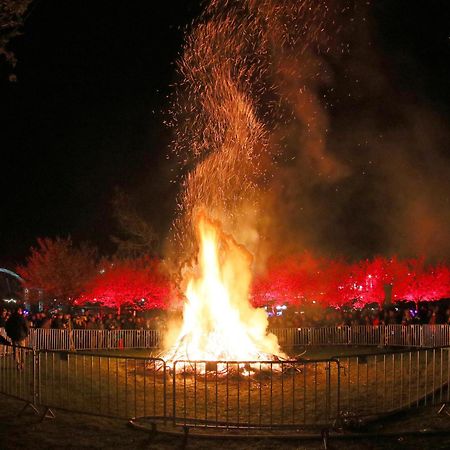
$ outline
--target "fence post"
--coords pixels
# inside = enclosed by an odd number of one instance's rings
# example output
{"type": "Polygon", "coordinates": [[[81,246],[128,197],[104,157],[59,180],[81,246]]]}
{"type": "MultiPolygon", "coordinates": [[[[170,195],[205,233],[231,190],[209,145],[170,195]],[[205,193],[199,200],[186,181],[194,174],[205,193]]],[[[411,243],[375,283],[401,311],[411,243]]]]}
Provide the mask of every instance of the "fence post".
{"type": "Polygon", "coordinates": [[[340,361],[338,358],[335,362],[337,366],[337,413],[336,417],[338,421],[340,421],[340,417],[341,409],[340,405],[341,399],[341,368],[340,361]]]}
{"type": "Polygon", "coordinates": [[[39,393],[40,385],[40,370],[39,351],[33,348],[33,355],[32,374],[33,380],[32,385],[33,385],[32,389],[33,395],[33,403],[35,406],[39,406],[40,396],[40,391],[39,393]]]}
{"type": "Polygon", "coordinates": [[[172,371],[173,371],[172,382],[172,403],[173,401],[172,408],[172,422],[174,427],[176,424],[176,367],[177,361],[174,361],[172,371]]]}
{"type": "Polygon", "coordinates": [[[163,360],[163,407],[164,423],[166,426],[167,420],[167,394],[168,396],[167,389],[167,382],[166,378],[167,374],[167,370],[166,361],[163,360]]]}

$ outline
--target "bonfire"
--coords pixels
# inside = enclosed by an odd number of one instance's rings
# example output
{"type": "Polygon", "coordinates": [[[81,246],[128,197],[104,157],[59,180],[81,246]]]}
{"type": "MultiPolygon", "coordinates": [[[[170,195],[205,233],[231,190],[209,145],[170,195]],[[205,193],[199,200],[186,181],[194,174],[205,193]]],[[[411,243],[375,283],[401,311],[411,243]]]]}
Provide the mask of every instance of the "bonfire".
{"type": "MultiPolygon", "coordinates": [[[[173,344],[161,356],[171,368],[175,361],[185,361],[220,362],[215,366],[218,371],[226,370],[227,362],[242,362],[242,371],[247,372],[250,365],[243,362],[270,361],[276,361],[287,358],[280,349],[276,336],[267,332],[268,322],[266,312],[262,309],[256,309],[251,306],[249,299],[249,292],[251,280],[251,254],[231,237],[222,231],[219,224],[209,219],[203,212],[198,217],[196,227],[199,246],[198,258],[196,271],[189,276],[185,293],[186,301],[184,307],[182,325],[173,344]]],[[[206,371],[207,364],[202,365],[206,371]]]]}

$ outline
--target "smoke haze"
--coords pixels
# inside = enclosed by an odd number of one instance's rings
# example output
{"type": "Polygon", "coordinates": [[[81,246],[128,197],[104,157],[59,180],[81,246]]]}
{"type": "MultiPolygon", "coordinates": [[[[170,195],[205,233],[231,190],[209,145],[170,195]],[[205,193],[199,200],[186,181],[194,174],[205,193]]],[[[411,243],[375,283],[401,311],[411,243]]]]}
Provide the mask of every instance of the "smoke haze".
{"type": "Polygon", "coordinates": [[[181,194],[168,253],[174,260],[189,257],[194,253],[193,223],[198,211],[205,210],[209,216],[222,222],[225,230],[250,249],[255,257],[257,271],[262,268],[267,257],[288,255],[306,250],[325,256],[355,259],[370,257],[377,254],[407,256],[423,255],[431,260],[446,259],[450,254],[449,159],[446,153],[449,135],[448,125],[433,108],[400,84],[377,42],[372,7],[365,2],[296,0],[222,1],[213,0],[194,26],[188,37],[179,67],[180,81],[177,86],[172,107],[172,125],[175,131],[173,150],[180,163],[181,194]]]}

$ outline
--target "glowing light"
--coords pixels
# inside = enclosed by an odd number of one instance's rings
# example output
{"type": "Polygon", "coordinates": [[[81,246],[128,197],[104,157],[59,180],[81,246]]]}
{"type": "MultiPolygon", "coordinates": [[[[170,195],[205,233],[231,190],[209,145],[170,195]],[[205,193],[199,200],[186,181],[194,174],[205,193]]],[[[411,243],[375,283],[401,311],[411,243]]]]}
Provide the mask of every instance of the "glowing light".
{"type": "Polygon", "coordinates": [[[175,343],[163,357],[169,364],[176,360],[203,360],[210,361],[225,360],[242,361],[273,360],[275,355],[284,356],[280,350],[276,337],[272,334],[267,334],[267,315],[263,309],[256,309],[251,306],[249,300],[249,291],[251,279],[251,255],[231,238],[223,233],[217,224],[210,221],[204,215],[200,215],[197,226],[199,245],[198,264],[197,273],[190,275],[185,293],[187,300],[184,307],[183,323],[175,343]]]}

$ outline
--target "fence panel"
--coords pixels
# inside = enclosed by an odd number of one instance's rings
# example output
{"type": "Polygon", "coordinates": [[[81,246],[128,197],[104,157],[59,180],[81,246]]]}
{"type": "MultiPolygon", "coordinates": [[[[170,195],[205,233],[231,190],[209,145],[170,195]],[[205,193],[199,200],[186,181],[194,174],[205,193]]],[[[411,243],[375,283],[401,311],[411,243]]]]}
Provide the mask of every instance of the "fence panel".
{"type": "Polygon", "coordinates": [[[34,404],[36,400],[37,380],[37,360],[36,353],[32,348],[24,347],[15,347],[8,345],[0,345],[0,392],[2,393],[25,401],[34,404]]]}
{"type": "Polygon", "coordinates": [[[298,346],[305,346],[311,344],[311,335],[312,331],[311,327],[300,327],[298,328],[279,328],[269,329],[268,331],[276,336],[281,347],[290,348],[298,346]]]}
{"type": "Polygon", "coordinates": [[[140,358],[109,356],[87,353],[60,352],[54,351],[39,351],[39,403],[45,407],[66,409],[71,411],[112,417],[127,418],[139,416],[157,416],[164,417],[166,413],[166,366],[163,360],[155,358],[140,358]]]}
{"type": "Polygon", "coordinates": [[[92,330],[76,329],[72,330],[62,329],[38,329],[30,329],[30,334],[26,342],[27,345],[36,349],[59,350],[82,350],[105,349],[144,348],[157,348],[161,341],[161,332],[158,330],[92,330]]]}
{"type": "Polygon", "coordinates": [[[172,418],[174,425],[187,425],[197,427],[256,428],[289,428],[301,426],[311,426],[328,425],[337,417],[339,410],[339,373],[337,361],[323,361],[247,362],[236,362],[178,361],[174,363],[172,380],[173,392],[172,418]]]}
{"type": "Polygon", "coordinates": [[[446,325],[428,325],[425,327],[423,327],[422,334],[422,343],[421,343],[423,347],[437,347],[446,346],[450,345],[450,341],[449,337],[450,326],[446,325]]]}
{"type": "Polygon", "coordinates": [[[447,386],[450,379],[449,352],[448,347],[438,349],[423,349],[404,352],[352,356],[339,358],[341,371],[340,378],[340,393],[342,410],[360,416],[369,416],[393,412],[404,408],[438,403],[444,401],[448,398],[448,391],[447,386]]]}
{"type": "Polygon", "coordinates": [[[391,346],[418,347],[429,348],[450,346],[450,325],[388,325],[370,326],[363,325],[359,326],[311,327],[270,329],[269,331],[277,336],[281,346],[288,347],[315,345],[374,345],[391,346]]]}

